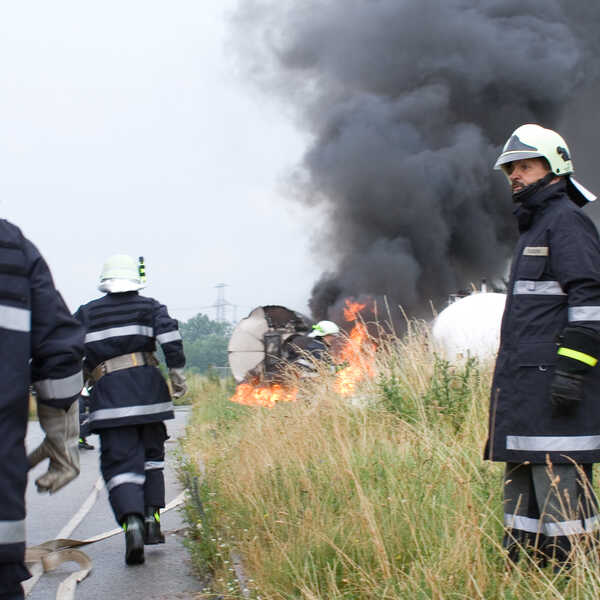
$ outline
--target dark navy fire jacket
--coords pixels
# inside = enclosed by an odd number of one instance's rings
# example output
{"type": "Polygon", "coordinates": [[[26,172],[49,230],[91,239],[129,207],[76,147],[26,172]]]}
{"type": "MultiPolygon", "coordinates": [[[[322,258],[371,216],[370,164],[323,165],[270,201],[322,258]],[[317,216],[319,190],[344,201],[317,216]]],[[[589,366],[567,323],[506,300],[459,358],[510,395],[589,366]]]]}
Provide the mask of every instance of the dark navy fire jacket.
{"type": "Polygon", "coordinates": [[[25,504],[24,500],[28,468],[24,441],[28,422],[29,386],[33,383],[38,401],[59,408],[67,408],[77,399],[83,383],[81,367],[84,331],[80,324],[73,318],[55,287],[48,266],[34,245],[24,237],[17,227],[4,220],[0,220],[0,352],[0,582],[18,582],[28,576],[23,563],[25,544],[25,504]]]}
{"type": "MultiPolygon", "coordinates": [[[[118,356],[138,352],[153,353],[156,349],[156,341],[161,345],[168,368],[182,368],[186,363],[177,321],[169,316],[166,307],[154,299],[142,296],[135,292],[108,294],[79,308],[74,316],[85,326],[85,368],[90,371],[106,360],[118,356]]],[[[91,431],[96,432],[105,428],[154,422],[173,418],[173,407],[166,382],[156,366],[147,365],[133,367],[106,374],[93,386],[90,397],[90,414],[89,418],[91,431]]]]}
{"type": "Polygon", "coordinates": [[[513,258],[506,305],[501,328],[501,339],[491,393],[488,441],[485,452],[486,458],[498,461],[545,463],[547,458],[556,463],[567,463],[574,460],[584,464],[600,461],[600,367],[596,366],[584,376],[584,399],[571,416],[552,417],[550,401],[550,389],[556,362],[560,336],[566,326],[584,327],[600,335],[600,243],[596,227],[583,211],[570,200],[565,191],[565,184],[563,180],[541,190],[519,210],[521,218],[529,211],[530,223],[522,222],[521,233],[513,258]]]}

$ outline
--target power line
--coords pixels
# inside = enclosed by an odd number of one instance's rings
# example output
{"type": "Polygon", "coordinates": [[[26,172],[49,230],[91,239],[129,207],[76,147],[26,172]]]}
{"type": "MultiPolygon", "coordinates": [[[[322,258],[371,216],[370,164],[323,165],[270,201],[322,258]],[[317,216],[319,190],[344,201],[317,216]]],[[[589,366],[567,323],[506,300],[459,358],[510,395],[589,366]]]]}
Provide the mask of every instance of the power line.
{"type": "Polygon", "coordinates": [[[176,311],[200,311],[210,309],[215,309],[215,320],[218,322],[224,322],[228,321],[227,317],[229,312],[230,317],[229,322],[236,324],[238,319],[238,309],[252,309],[256,306],[234,304],[228,301],[225,296],[225,288],[230,286],[224,283],[220,283],[214,286],[217,290],[217,297],[214,303],[210,305],[200,306],[172,307],[171,310],[176,311]]]}
{"type": "Polygon", "coordinates": [[[216,315],[215,320],[220,323],[225,322],[226,318],[225,310],[229,303],[225,298],[225,287],[228,285],[221,283],[214,286],[217,290],[217,299],[214,306],[216,315]]]}

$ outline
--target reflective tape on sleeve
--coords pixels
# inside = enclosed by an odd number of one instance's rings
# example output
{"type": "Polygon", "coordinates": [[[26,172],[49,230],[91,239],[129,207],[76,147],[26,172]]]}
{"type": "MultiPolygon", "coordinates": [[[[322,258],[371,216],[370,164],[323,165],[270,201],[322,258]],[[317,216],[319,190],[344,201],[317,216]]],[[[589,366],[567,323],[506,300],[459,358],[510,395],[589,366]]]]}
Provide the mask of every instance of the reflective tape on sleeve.
{"type": "Polygon", "coordinates": [[[146,405],[139,405],[110,409],[101,409],[91,412],[89,418],[90,422],[102,420],[117,419],[125,418],[135,416],[143,416],[167,412],[173,409],[173,404],[169,400],[169,402],[146,405]]]}
{"type": "Polygon", "coordinates": [[[152,470],[163,469],[165,464],[164,461],[146,461],[144,464],[144,469],[147,470],[152,470]]]}
{"type": "Polygon", "coordinates": [[[568,318],[569,322],[582,321],[600,321],[600,306],[583,306],[579,307],[569,307],[568,312],[568,318]]]}
{"type": "Polygon", "coordinates": [[[513,291],[513,295],[550,295],[565,296],[566,294],[562,289],[558,281],[543,281],[523,280],[519,280],[514,283],[513,291]]]}
{"type": "Polygon", "coordinates": [[[68,398],[77,395],[81,392],[83,385],[83,374],[80,370],[79,372],[66,378],[56,379],[47,379],[34,382],[34,387],[40,398],[48,400],[51,399],[59,399],[68,398]]]}
{"type": "Polygon", "coordinates": [[[123,473],[116,475],[106,482],[106,487],[109,492],[116,487],[124,484],[129,483],[137,485],[144,485],[145,481],[145,475],[140,474],[131,472],[129,473],[123,473]]]}
{"type": "Polygon", "coordinates": [[[0,305],[0,328],[8,330],[27,332],[31,331],[31,311],[26,309],[0,305]]]}
{"type": "Polygon", "coordinates": [[[525,451],[553,452],[562,451],[594,451],[600,449],[600,435],[582,436],[509,436],[506,437],[506,449],[510,450],[525,451]]]}
{"type": "Polygon", "coordinates": [[[129,326],[116,327],[87,333],[85,337],[85,343],[95,342],[114,337],[134,335],[140,335],[148,337],[154,337],[154,331],[152,327],[137,325],[127,325],[129,326]]]}
{"type": "Polygon", "coordinates": [[[561,346],[558,350],[558,355],[570,358],[586,364],[593,367],[597,364],[598,361],[599,360],[592,356],[579,351],[561,346]]]}
{"type": "Polygon", "coordinates": [[[162,345],[174,341],[178,341],[182,339],[180,332],[177,330],[172,331],[160,334],[156,336],[157,341],[162,345]]]}
{"type": "Polygon", "coordinates": [[[0,521],[0,545],[5,544],[13,544],[25,542],[25,520],[18,520],[16,521],[0,521]]]}

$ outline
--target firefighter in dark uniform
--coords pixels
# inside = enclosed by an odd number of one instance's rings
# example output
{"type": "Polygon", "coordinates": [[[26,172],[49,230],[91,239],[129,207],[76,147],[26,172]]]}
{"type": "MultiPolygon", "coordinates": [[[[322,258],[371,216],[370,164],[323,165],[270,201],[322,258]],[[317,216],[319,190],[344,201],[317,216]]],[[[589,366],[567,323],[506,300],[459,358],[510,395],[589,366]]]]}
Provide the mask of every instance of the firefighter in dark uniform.
{"type": "Polygon", "coordinates": [[[84,330],[72,317],[62,298],[55,288],[48,266],[32,243],[24,237],[18,227],[0,219],[0,322],[2,375],[0,383],[0,600],[16,600],[24,597],[20,582],[31,577],[24,563],[25,545],[25,493],[28,469],[46,458],[50,458],[48,471],[35,481],[39,493],[55,493],[79,474],[79,460],[77,442],[79,432],[77,399],[83,383],[81,368],[84,330]],[[24,443],[28,421],[30,383],[35,388],[39,422],[46,435],[41,445],[27,457],[24,443]]]}
{"type": "Polygon", "coordinates": [[[600,245],[597,229],[581,208],[596,197],[572,177],[573,167],[568,146],[559,133],[528,123],[516,129],[505,145],[495,167],[503,170],[511,185],[520,234],[512,262],[506,305],[501,328],[501,339],[492,386],[486,459],[506,462],[504,494],[505,547],[511,560],[517,560],[520,548],[526,548],[543,563],[553,558],[555,570],[569,564],[573,539],[594,532],[599,524],[596,499],[592,490],[592,465],[600,459],[600,245]]]}
{"type": "Polygon", "coordinates": [[[116,520],[125,530],[126,564],[144,563],[144,544],[164,543],[164,537],[160,529],[160,508],[165,507],[164,466],[164,446],[167,436],[164,421],[174,417],[172,402],[167,385],[158,368],[154,353],[158,341],[164,353],[175,398],[182,396],[187,390],[183,373],[185,358],[177,321],[169,316],[166,307],[155,300],[138,294],[138,290],[146,286],[142,259],[138,262],[128,255],[116,255],[108,258],[101,273],[99,290],[107,294],[79,308],[74,316],[85,326],[85,371],[93,383],[90,398],[90,431],[99,434],[101,448],[100,465],[116,520]]]}
{"type": "Polygon", "coordinates": [[[316,374],[314,361],[327,361],[332,362],[331,352],[331,347],[334,339],[341,331],[335,322],[325,320],[313,325],[312,331],[308,334],[301,334],[290,337],[286,342],[284,350],[287,357],[288,362],[299,367],[305,375],[312,375],[316,374]]]}

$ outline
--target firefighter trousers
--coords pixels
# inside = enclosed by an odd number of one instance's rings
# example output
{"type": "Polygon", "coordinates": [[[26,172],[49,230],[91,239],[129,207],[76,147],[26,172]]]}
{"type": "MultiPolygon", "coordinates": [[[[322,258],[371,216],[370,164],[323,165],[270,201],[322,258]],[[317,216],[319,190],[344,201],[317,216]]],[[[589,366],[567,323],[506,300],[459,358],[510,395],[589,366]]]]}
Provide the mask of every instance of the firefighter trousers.
{"type": "Polygon", "coordinates": [[[597,532],[599,524],[597,502],[592,486],[592,465],[557,464],[553,465],[506,463],[504,483],[504,516],[505,532],[503,544],[512,560],[518,560],[520,548],[530,550],[535,558],[543,560],[552,559],[561,564],[568,560],[572,547],[572,540],[576,537],[597,532]]]}
{"type": "Polygon", "coordinates": [[[166,427],[162,421],[140,425],[131,425],[99,430],[101,449],[100,462],[101,470],[109,495],[109,500],[117,522],[121,525],[128,514],[137,514],[143,518],[145,506],[165,507],[164,460],[164,445],[167,438],[166,427]]]}

